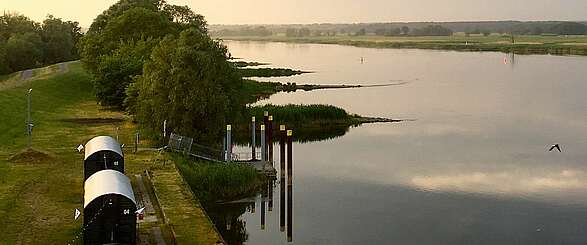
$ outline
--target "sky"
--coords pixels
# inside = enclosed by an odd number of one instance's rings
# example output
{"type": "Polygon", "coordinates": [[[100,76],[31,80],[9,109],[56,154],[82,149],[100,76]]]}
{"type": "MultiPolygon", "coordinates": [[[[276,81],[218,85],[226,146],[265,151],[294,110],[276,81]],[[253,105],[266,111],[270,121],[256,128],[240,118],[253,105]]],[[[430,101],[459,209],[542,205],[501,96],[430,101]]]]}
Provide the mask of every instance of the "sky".
{"type": "MultiPolygon", "coordinates": [[[[278,24],[309,23],[347,23],[370,22],[439,21],[507,20],[587,20],[587,0],[168,0],[169,4],[188,5],[195,11],[205,16],[209,24],[278,24]]],[[[21,13],[37,21],[43,20],[48,13],[63,19],[78,21],[84,27],[88,27],[95,17],[118,0],[1,0],[0,9],[21,13]]]]}

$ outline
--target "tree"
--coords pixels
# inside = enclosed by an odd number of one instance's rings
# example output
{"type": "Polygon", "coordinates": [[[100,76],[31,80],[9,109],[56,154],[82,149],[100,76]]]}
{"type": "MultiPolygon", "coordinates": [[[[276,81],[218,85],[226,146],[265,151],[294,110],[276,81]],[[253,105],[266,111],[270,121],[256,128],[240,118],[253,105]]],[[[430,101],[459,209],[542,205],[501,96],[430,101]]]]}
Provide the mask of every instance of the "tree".
{"type": "Polygon", "coordinates": [[[537,26],[537,27],[534,28],[532,32],[532,35],[540,35],[544,33],[542,32],[544,32],[542,28],[537,26]]]}
{"type": "Polygon", "coordinates": [[[587,26],[583,24],[574,22],[562,22],[552,27],[550,31],[555,34],[562,35],[582,35],[587,34],[587,26]]]}
{"type": "Polygon", "coordinates": [[[27,33],[25,34],[15,34],[10,37],[6,43],[5,47],[6,51],[6,59],[12,71],[16,71],[23,70],[39,66],[42,62],[43,52],[42,48],[43,44],[39,35],[35,33],[27,33]]]}
{"type": "Polygon", "coordinates": [[[403,35],[408,35],[410,32],[410,28],[406,26],[403,26],[401,29],[403,35]]]}
{"type": "Polygon", "coordinates": [[[300,30],[299,28],[298,36],[301,37],[307,37],[311,35],[311,31],[307,28],[301,28],[300,30]]]}
{"type": "Polygon", "coordinates": [[[96,18],[90,29],[81,41],[79,48],[85,67],[93,74],[96,96],[101,104],[123,108],[127,94],[125,90],[134,82],[133,77],[142,74],[144,62],[148,60],[153,47],[167,35],[178,35],[183,29],[196,29],[202,33],[207,34],[206,22],[202,16],[194,13],[188,7],[171,5],[162,0],[120,0],[96,18]]]}
{"type": "Polygon", "coordinates": [[[216,142],[220,136],[226,122],[226,118],[230,116],[237,101],[236,90],[242,85],[242,81],[235,69],[227,60],[228,56],[227,48],[216,42],[196,29],[192,28],[182,32],[177,39],[170,36],[166,37],[153,51],[150,60],[145,63],[143,75],[138,77],[134,88],[137,98],[128,98],[135,101],[136,117],[138,121],[151,130],[158,130],[162,121],[167,120],[169,129],[182,134],[193,136],[198,142],[216,142]]]}
{"type": "Polygon", "coordinates": [[[365,28],[361,28],[360,30],[355,33],[355,36],[362,36],[366,35],[366,31],[365,28]]]}
{"type": "Polygon", "coordinates": [[[292,28],[287,28],[286,31],[286,37],[297,37],[298,35],[298,31],[296,29],[292,28]]]}
{"type": "Polygon", "coordinates": [[[77,58],[77,54],[75,46],[81,35],[81,30],[77,25],[77,23],[68,22],[64,22],[60,19],[49,15],[42,25],[42,29],[41,33],[42,39],[45,44],[45,52],[44,63],[49,64],[71,60],[77,58]]]}
{"type": "Polygon", "coordinates": [[[94,80],[94,89],[99,102],[103,105],[107,106],[122,107],[124,101],[126,96],[126,88],[132,83],[135,76],[142,73],[143,66],[144,62],[150,55],[152,48],[158,43],[158,39],[147,39],[149,40],[130,41],[124,43],[110,55],[101,56],[99,59],[98,71],[94,80]]]}
{"type": "Polygon", "coordinates": [[[7,55],[6,50],[3,44],[1,42],[0,45],[0,74],[8,74],[12,72],[12,69],[11,69],[7,60],[7,55]]]}

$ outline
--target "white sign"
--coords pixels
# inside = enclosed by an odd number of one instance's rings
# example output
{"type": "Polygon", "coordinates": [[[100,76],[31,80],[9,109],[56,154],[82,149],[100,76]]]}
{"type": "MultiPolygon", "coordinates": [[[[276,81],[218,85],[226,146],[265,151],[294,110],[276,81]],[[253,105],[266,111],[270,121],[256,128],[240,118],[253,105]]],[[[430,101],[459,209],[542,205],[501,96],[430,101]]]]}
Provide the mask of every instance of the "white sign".
{"type": "Polygon", "coordinates": [[[76,149],[79,151],[77,152],[80,152],[81,154],[81,152],[84,148],[84,146],[80,144],[76,149]]]}
{"type": "Polygon", "coordinates": [[[81,214],[81,212],[76,208],[74,212],[74,220],[77,220],[81,214]]]}

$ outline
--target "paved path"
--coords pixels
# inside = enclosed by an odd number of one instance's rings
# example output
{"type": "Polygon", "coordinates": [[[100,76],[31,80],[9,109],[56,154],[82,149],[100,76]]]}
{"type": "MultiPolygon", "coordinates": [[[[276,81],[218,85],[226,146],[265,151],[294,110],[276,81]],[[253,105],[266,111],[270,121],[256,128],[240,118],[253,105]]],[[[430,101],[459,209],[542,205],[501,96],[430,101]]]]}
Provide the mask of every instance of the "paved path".
{"type": "Polygon", "coordinates": [[[142,175],[135,175],[137,182],[142,198],[145,209],[146,214],[154,214],[155,212],[154,208],[149,195],[145,186],[144,181],[142,175]]]}
{"type": "Polygon", "coordinates": [[[59,66],[60,73],[65,73],[69,70],[68,65],[68,63],[60,63],[58,64],[59,66]]]}
{"type": "Polygon", "coordinates": [[[21,76],[20,80],[23,81],[29,80],[32,76],[33,74],[33,70],[31,69],[27,69],[29,70],[25,70],[21,72],[21,76]]]}
{"type": "Polygon", "coordinates": [[[155,239],[157,245],[166,245],[165,241],[164,241],[160,227],[153,227],[152,230],[152,234],[154,235],[155,239]]]}

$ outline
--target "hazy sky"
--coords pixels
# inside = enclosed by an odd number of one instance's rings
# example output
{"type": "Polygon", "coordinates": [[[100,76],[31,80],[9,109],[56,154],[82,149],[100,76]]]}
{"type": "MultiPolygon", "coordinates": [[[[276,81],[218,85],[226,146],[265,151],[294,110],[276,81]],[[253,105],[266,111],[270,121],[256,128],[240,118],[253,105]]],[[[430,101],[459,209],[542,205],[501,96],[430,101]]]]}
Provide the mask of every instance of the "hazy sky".
{"type": "MultiPolygon", "coordinates": [[[[168,0],[172,4],[188,5],[197,12],[203,14],[210,24],[258,24],[281,23],[328,23],[377,22],[400,21],[450,21],[473,20],[587,20],[587,0],[168,0]]],[[[85,27],[89,26],[93,18],[118,0],[0,0],[0,10],[6,10],[15,11],[26,15],[35,20],[41,20],[49,13],[67,20],[77,20],[85,27]]]]}

